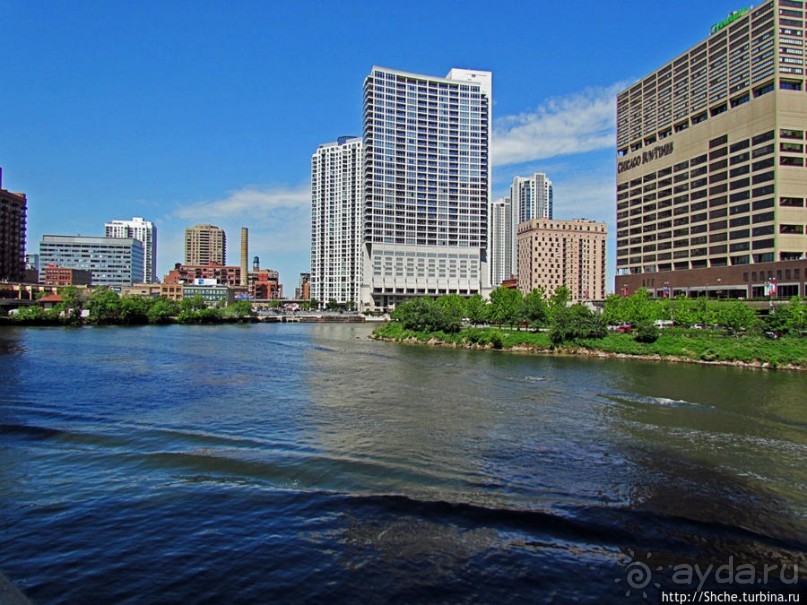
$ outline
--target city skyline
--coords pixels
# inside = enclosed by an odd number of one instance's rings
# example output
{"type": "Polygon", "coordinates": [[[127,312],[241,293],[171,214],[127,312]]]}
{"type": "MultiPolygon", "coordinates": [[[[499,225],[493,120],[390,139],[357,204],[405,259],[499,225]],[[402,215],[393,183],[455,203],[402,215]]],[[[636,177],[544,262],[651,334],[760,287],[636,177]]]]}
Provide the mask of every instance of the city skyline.
{"type": "Polygon", "coordinates": [[[319,144],[361,130],[361,82],[373,64],[416,73],[440,74],[455,66],[490,70],[494,75],[492,199],[505,195],[515,174],[551,173],[559,203],[556,218],[586,217],[614,224],[615,93],[709,34],[702,24],[721,21],[737,4],[717,1],[707,10],[694,3],[675,4],[676,27],[653,25],[669,21],[670,6],[625,3],[617,14],[607,6],[593,5],[582,17],[567,6],[533,7],[505,3],[492,13],[480,3],[467,3],[459,13],[453,5],[415,3],[404,8],[380,7],[369,16],[358,2],[335,6],[306,3],[289,6],[244,3],[235,8],[215,2],[196,7],[192,14],[182,6],[110,6],[94,1],[42,9],[21,1],[4,2],[0,12],[10,24],[9,44],[18,51],[0,57],[0,69],[15,92],[4,99],[6,120],[0,125],[0,160],[10,189],[28,194],[28,252],[45,233],[100,235],[98,221],[110,219],[110,204],[116,216],[146,216],[160,229],[159,277],[181,258],[184,227],[209,221],[232,233],[249,224],[251,252],[279,273],[289,288],[310,265],[310,156],[319,144]],[[514,14],[551,24],[542,39],[525,44],[506,40],[514,14]],[[399,39],[376,24],[395,21],[399,39]],[[363,36],[343,36],[348,23],[363,36]],[[461,26],[448,30],[440,25],[449,19],[461,26]],[[614,31],[630,31],[630,38],[614,38],[614,31]]]}

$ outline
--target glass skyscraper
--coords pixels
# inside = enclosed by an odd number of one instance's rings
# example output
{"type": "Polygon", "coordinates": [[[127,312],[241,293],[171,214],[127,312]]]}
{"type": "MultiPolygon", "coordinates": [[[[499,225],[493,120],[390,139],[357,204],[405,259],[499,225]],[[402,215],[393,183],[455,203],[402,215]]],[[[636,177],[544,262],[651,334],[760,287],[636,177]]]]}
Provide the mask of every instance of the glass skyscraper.
{"type": "Polygon", "coordinates": [[[364,83],[364,185],[362,306],[367,307],[388,307],[410,297],[452,293],[470,295],[489,289],[488,248],[488,217],[490,194],[490,158],[492,73],[484,71],[452,69],[445,79],[374,67],[364,83]]]}

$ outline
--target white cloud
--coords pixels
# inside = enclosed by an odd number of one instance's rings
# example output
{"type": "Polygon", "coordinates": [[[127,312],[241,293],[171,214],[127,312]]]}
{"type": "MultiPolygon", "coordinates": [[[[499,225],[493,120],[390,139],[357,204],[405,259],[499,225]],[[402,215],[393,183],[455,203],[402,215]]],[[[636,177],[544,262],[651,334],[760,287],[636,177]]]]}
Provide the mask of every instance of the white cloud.
{"type": "Polygon", "coordinates": [[[613,176],[607,175],[593,174],[589,176],[583,175],[577,175],[553,181],[555,203],[554,212],[555,218],[563,219],[586,218],[611,223],[614,219],[615,208],[614,203],[615,180],[613,176]]]}
{"type": "Polygon", "coordinates": [[[238,261],[241,226],[249,227],[249,256],[260,256],[262,268],[270,267],[281,272],[281,281],[292,285],[299,272],[308,270],[310,238],[310,186],[306,184],[297,187],[289,186],[258,187],[246,186],[228,193],[219,200],[202,201],[176,206],[160,223],[161,236],[159,253],[161,264],[159,269],[162,276],[177,262],[181,262],[184,257],[184,229],[194,224],[210,222],[224,229],[227,236],[227,259],[230,264],[238,261]]]}
{"type": "Polygon", "coordinates": [[[246,220],[250,222],[264,222],[273,218],[273,214],[309,208],[311,200],[310,189],[308,185],[295,188],[281,187],[258,188],[250,186],[231,192],[223,199],[207,202],[200,202],[181,206],[174,211],[174,216],[181,219],[201,221],[220,218],[246,220]]]}
{"type": "Polygon", "coordinates": [[[533,111],[497,119],[494,124],[492,157],[494,165],[500,166],[527,162],[564,155],[595,151],[615,146],[615,95],[624,88],[624,84],[618,83],[606,88],[590,88],[570,96],[550,99],[533,111]]]}

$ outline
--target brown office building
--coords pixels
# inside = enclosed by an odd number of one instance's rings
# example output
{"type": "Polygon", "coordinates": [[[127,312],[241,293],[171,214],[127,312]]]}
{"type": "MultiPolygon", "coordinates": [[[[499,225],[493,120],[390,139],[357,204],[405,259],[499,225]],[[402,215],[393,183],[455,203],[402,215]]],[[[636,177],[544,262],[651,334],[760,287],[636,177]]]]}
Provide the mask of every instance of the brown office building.
{"type": "Polygon", "coordinates": [[[542,288],[551,296],[559,286],[565,286],[570,290],[573,301],[602,300],[606,297],[606,249],[607,229],[606,224],[584,219],[566,220],[535,219],[518,224],[517,232],[518,288],[524,295],[537,288],[542,288]]]}
{"type": "Polygon", "coordinates": [[[743,9],[714,25],[710,37],[618,95],[617,103],[617,293],[629,294],[644,286],[659,296],[674,294],[744,297],[760,296],[768,284],[776,283],[779,296],[804,295],[807,276],[807,206],[807,174],[805,140],[807,125],[807,91],[805,87],[805,2],[793,0],[770,0],[753,9],[743,9]]]}
{"type": "Polygon", "coordinates": [[[2,189],[2,169],[0,169],[0,281],[23,281],[25,274],[26,218],[27,208],[27,200],[25,195],[20,193],[13,193],[2,189]]]}

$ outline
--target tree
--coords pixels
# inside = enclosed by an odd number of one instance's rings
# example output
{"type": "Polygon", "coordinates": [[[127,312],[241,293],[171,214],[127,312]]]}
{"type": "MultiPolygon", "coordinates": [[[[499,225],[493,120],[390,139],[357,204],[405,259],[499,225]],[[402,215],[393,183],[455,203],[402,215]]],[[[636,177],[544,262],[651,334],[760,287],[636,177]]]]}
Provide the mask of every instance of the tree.
{"type": "Polygon", "coordinates": [[[141,324],[148,322],[148,313],[152,304],[151,301],[145,298],[136,296],[127,296],[120,299],[119,317],[120,321],[126,324],[141,324]]]}
{"type": "Polygon", "coordinates": [[[58,294],[62,298],[64,306],[65,316],[80,316],[83,304],[83,301],[80,290],[74,286],[70,285],[59,289],[58,294]]]}
{"type": "Polygon", "coordinates": [[[520,321],[523,316],[523,297],[520,291],[501,287],[494,289],[490,296],[489,319],[492,323],[513,325],[520,321]]]}
{"type": "Polygon", "coordinates": [[[541,327],[547,323],[549,316],[549,307],[545,298],[545,291],[542,289],[535,289],[524,297],[524,317],[534,329],[541,327]]]}
{"type": "Polygon", "coordinates": [[[229,305],[225,310],[225,315],[231,317],[241,320],[254,316],[254,313],[251,301],[247,300],[239,300],[229,305]]]}
{"type": "Polygon", "coordinates": [[[570,307],[556,307],[551,317],[549,336],[553,344],[557,345],[573,340],[585,338],[603,338],[607,332],[607,327],[602,316],[594,313],[583,305],[577,304],[570,307]]]}
{"type": "Polygon", "coordinates": [[[565,286],[559,286],[549,298],[549,306],[553,309],[561,307],[566,307],[571,300],[571,291],[565,286]]]}
{"type": "Polygon", "coordinates": [[[454,310],[448,309],[429,298],[416,298],[398,305],[391,315],[392,319],[399,321],[405,329],[423,332],[435,332],[440,331],[449,333],[458,332],[462,325],[462,315],[454,310]]]}
{"type": "Polygon", "coordinates": [[[796,296],[791,299],[788,309],[788,326],[791,331],[798,333],[802,333],[807,330],[807,304],[804,299],[796,296]]]}
{"type": "Polygon", "coordinates": [[[202,310],[207,308],[207,304],[201,294],[197,294],[191,297],[187,297],[183,298],[180,305],[182,312],[191,311],[197,311],[202,310]]]}
{"type": "Polygon", "coordinates": [[[459,317],[460,323],[465,316],[465,302],[463,298],[457,294],[446,294],[437,298],[434,302],[440,308],[451,317],[459,317]]]}
{"type": "Polygon", "coordinates": [[[90,313],[91,320],[100,324],[117,322],[120,316],[121,304],[119,296],[113,291],[105,287],[99,287],[94,289],[87,303],[87,307],[90,313]]]}
{"type": "Polygon", "coordinates": [[[148,322],[155,324],[168,323],[174,317],[180,314],[180,306],[177,301],[163,297],[159,297],[153,300],[148,312],[148,322]]]}
{"type": "Polygon", "coordinates": [[[721,302],[717,307],[716,312],[716,320],[718,324],[723,326],[732,333],[753,328],[757,325],[758,321],[756,312],[746,304],[740,301],[721,302]]]}
{"type": "Polygon", "coordinates": [[[36,304],[21,307],[11,316],[14,323],[29,324],[46,324],[58,322],[58,310],[54,309],[50,310],[44,310],[40,305],[36,304]]]}
{"type": "Polygon", "coordinates": [[[475,294],[465,300],[465,309],[464,313],[467,318],[474,325],[486,322],[488,313],[487,304],[480,294],[475,294]]]}
{"type": "Polygon", "coordinates": [[[630,296],[611,295],[606,300],[604,311],[605,321],[609,324],[631,323],[637,325],[642,322],[669,318],[669,305],[653,298],[648,290],[642,288],[630,296]]]}

